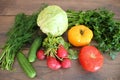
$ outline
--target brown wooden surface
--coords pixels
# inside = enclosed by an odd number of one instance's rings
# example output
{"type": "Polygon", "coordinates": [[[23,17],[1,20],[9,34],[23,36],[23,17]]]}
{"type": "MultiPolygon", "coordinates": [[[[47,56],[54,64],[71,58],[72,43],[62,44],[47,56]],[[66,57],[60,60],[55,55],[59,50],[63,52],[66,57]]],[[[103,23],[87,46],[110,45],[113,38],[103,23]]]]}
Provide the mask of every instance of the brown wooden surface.
{"type": "MultiPolygon", "coordinates": [[[[92,73],[84,71],[81,66],[78,62],[78,60],[72,60],[72,67],[69,69],[61,69],[57,71],[50,70],[46,65],[46,60],[42,61],[38,61],[38,60],[34,63],[33,64],[37,72],[37,76],[33,79],[28,78],[23,72],[18,63],[16,59],[15,60],[14,67],[13,65],[14,70],[10,72],[11,71],[6,71],[0,70],[0,80],[120,80],[120,53],[115,60],[111,60],[109,56],[108,55],[104,55],[105,60],[104,63],[103,67],[98,72],[92,73]]],[[[56,4],[60,6],[65,10],[67,9],[84,10],[93,9],[103,7],[107,8],[115,13],[115,18],[120,19],[120,0],[0,0],[0,51],[1,53],[1,48],[4,44],[6,40],[6,33],[10,28],[14,21],[14,18],[16,14],[23,12],[29,15],[36,11],[40,8],[41,3],[54,4],[56,4]]],[[[27,53],[28,51],[29,50],[24,50],[24,53],[27,53]]]]}

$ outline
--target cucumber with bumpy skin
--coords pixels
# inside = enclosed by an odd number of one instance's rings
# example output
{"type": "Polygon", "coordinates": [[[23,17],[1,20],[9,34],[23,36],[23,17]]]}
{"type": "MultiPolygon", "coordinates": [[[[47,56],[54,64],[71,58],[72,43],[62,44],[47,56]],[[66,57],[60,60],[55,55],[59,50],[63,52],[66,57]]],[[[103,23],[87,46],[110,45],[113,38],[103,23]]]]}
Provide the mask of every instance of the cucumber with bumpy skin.
{"type": "Polygon", "coordinates": [[[33,66],[32,65],[25,56],[22,52],[19,52],[17,55],[17,59],[19,63],[19,64],[28,77],[33,78],[36,76],[36,72],[33,66]]]}
{"type": "Polygon", "coordinates": [[[36,58],[36,53],[38,49],[39,49],[42,44],[43,36],[40,36],[36,38],[33,42],[28,53],[28,58],[29,62],[34,62],[36,58]]]}

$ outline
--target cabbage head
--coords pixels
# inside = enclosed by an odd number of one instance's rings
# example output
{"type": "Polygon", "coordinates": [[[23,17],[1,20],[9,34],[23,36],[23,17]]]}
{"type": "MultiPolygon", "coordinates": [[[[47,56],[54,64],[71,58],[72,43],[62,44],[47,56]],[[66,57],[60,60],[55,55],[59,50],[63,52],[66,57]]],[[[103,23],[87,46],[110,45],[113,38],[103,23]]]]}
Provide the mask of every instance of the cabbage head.
{"type": "Polygon", "coordinates": [[[49,34],[53,35],[54,36],[60,36],[61,35],[67,30],[68,26],[68,21],[67,14],[63,9],[56,5],[51,5],[45,8],[38,14],[37,23],[37,24],[40,28],[42,32],[48,35],[49,34]]]}

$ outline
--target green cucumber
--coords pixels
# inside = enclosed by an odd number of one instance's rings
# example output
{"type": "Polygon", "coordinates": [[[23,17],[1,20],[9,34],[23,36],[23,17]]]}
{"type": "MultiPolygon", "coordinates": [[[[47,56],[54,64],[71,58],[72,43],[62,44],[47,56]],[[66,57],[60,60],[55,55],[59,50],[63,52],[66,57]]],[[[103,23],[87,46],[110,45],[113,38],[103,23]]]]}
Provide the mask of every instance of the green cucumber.
{"type": "Polygon", "coordinates": [[[23,70],[29,78],[34,78],[36,76],[36,72],[32,65],[25,56],[22,52],[19,52],[17,55],[17,59],[19,63],[19,64],[23,70]]]}
{"type": "Polygon", "coordinates": [[[43,37],[41,36],[40,36],[36,38],[33,42],[28,53],[28,58],[29,62],[34,62],[36,59],[36,54],[38,49],[39,49],[42,44],[43,37]]]}

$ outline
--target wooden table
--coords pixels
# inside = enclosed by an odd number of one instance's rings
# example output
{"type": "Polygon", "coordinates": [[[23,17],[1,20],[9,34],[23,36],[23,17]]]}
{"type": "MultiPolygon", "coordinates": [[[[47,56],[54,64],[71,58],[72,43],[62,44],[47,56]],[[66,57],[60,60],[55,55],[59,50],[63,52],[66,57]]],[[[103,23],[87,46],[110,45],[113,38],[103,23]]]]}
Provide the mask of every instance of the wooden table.
{"type": "MultiPolygon", "coordinates": [[[[103,66],[102,69],[97,72],[93,73],[87,72],[84,70],[83,70],[81,66],[78,62],[78,60],[72,60],[72,67],[69,69],[62,69],[55,71],[49,69],[46,65],[46,60],[40,61],[37,60],[33,65],[35,68],[37,72],[37,76],[33,79],[28,78],[23,72],[18,63],[16,59],[13,67],[15,69],[12,71],[6,71],[0,70],[0,80],[120,80],[120,54],[117,56],[115,60],[111,60],[109,56],[104,54],[105,61],[103,66]]],[[[83,10],[95,9],[96,8],[104,7],[108,9],[113,11],[115,13],[115,17],[116,19],[120,19],[120,0],[0,0],[0,47],[4,45],[5,42],[7,37],[6,36],[7,31],[10,29],[12,24],[13,24],[14,20],[16,14],[23,12],[29,15],[36,11],[40,8],[41,3],[54,4],[61,6],[64,10],[68,9],[83,10]]],[[[27,53],[28,51],[29,50],[24,50],[24,53],[27,53]]],[[[1,52],[1,47],[0,50],[1,52]]]]}

